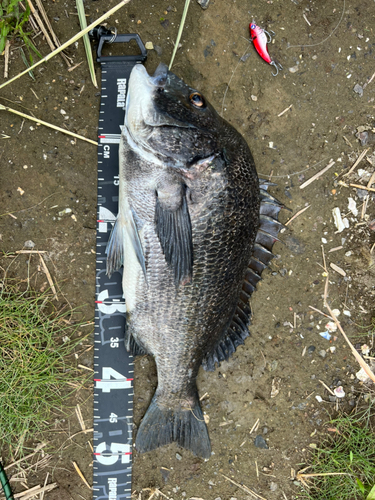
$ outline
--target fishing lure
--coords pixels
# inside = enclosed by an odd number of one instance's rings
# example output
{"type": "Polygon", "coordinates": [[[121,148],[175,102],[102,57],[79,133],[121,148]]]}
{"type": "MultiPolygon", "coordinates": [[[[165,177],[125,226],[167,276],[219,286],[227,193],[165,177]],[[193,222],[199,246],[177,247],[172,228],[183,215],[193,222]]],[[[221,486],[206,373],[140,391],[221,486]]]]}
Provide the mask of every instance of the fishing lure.
{"type": "Polygon", "coordinates": [[[14,500],[14,498],[6,473],[0,461],[0,483],[2,486],[5,494],[6,500],[14,500]]]}
{"type": "Polygon", "coordinates": [[[272,36],[270,33],[256,25],[254,21],[249,25],[250,31],[251,41],[253,42],[256,50],[261,57],[268,63],[276,68],[276,73],[272,73],[273,76],[277,76],[279,70],[283,70],[281,64],[276,62],[272,60],[268,52],[267,45],[272,40],[272,36]]]}

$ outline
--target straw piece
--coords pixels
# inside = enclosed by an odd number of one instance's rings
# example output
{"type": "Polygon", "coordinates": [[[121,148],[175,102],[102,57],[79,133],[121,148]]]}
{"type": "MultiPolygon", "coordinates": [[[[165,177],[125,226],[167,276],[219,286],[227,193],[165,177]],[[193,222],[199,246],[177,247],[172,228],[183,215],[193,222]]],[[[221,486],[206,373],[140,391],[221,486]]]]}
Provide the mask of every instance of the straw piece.
{"type": "Polygon", "coordinates": [[[330,267],[339,274],[343,276],[344,277],[346,276],[346,272],[341,268],[335,264],[334,263],[330,263],[330,267]]]}
{"type": "MultiPolygon", "coordinates": [[[[0,110],[4,110],[28,119],[35,122],[53,129],[71,136],[85,141],[95,145],[97,146],[98,144],[97,142],[74,133],[49,123],[42,120],[37,119],[31,116],[18,111],[0,104],[0,110]]],[[[36,65],[32,66],[33,67],[36,65]]]]}
{"type": "Polygon", "coordinates": [[[300,186],[300,189],[304,189],[306,187],[322,175],[332,167],[335,163],[335,161],[331,160],[327,166],[304,183],[300,186]]]}
{"type": "Polygon", "coordinates": [[[31,12],[44,36],[49,46],[52,51],[56,49],[43,23],[39,16],[38,12],[35,9],[31,1],[32,0],[26,0],[29,5],[31,12]]]}
{"type": "Polygon", "coordinates": [[[40,260],[44,271],[45,273],[51,289],[54,295],[54,299],[58,302],[58,298],[55,286],[54,285],[52,278],[46,265],[43,257],[42,254],[39,253],[40,260]]]}
{"type": "Polygon", "coordinates": [[[362,160],[369,150],[369,148],[368,148],[362,152],[348,172],[343,175],[343,177],[344,177],[350,174],[357,166],[362,160]]]}
{"type": "Polygon", "coordinates": [[[50,484],[42,487],[39,485],[36,486],[27,490],[13,495],[14,499],[27,500],[33,498],[37,495],[44,493],[42,492],[47,492],[58,487],[58,483],[52,483],[50,484]]]}
{"type": "MultiPolygon", "coordinates": [[[[58,38],[54,32],[51,24],[49,20],[41,0],[35,0],[38,8],[50,32],[56,47],[60,47],[61,43],[58,38]]],[[[71,66],[71,62],[70,62],[68,57],[62,52],[61,55],[69,68],[71,66]]]]}
{"type": "Polygon", "coordinates": [[[86,430],[86,426],[85,426],[81,411],[80,406],[81,405],[77,404],[75,410],[77,417],[81,427],[82,431],[84,431],[86,430]]]}
{"type": "Polygon", "coordinates": [[[351,182],[350,186],[353,187],[355,187],[361,189],[373,192],[375,192],[375,189],[367,186],[357,185],[359,184],[352,184],[351,182]]]}
{"type": "Polygon", "coordinates": [[[24,461],[32,457],[47,445],[47,443],[40,443],[32,453],[26,456],[25,456],[14,462],[5,467],[4,466],[4,470],[7,470],[24,461]]]}
{"type": "Polygon", "coordinates": [[[180,25],[175,44],[171,59],[169,66],[169,70],[171,69],[178,47],[182,34],[188,9],[189,8],[190,0],[185,0],[185,4],[182,16],[180,25]]]}
{"type": "Polygon", "coordinates": [[[293,104],[290,105],[290,106],[285,109],[280,113],[276,116],[280,117],[285,113],[292,108],[293,104]]]}
{"type": "Polygon", "coordinates": [[[296,218],[305,211],[309,208],[310,208],[311,205],[308,205],[299,211],[293,216],[285,223],[285,226],[287,226],[296,218]]]}
{"type": "Polygon", "coordinates": [[[75,461],[72,461],[74,467],[79,476],[87,487],[91,490],[92,489],[88,483],[86,479],[81,471],[75,461]]]}
{"type": "Polygon", "coordinates": [[[10,42],[8,39],[6,42],[4,54],[4,78],[8,78],[9,57],[10,49],[10,42]]]}
{"type": "Polygon", "coordinates": [[[235,485],[242,490],[251,495],[255,498],[257,499],[264,500],[268,500],[263,497],[259,495],[246,486],[241,485],[228,477],[221,473],[220,473],[224,478],[230,482],[235,485]]]}
{"type": "MultiPolygon", "coordinates": [[[[57,54],[61,52],[70,45],[77,41],[79,39],[86,33],[87,33],[91,30],[96,26],[106,19],[119,9],[126,4],[130,2],[130,0],[121,0],[117,5],[108,11],[91,24],[86,28],[78,33],[73,37],[55,50],[33,65],[30,69],[33,69],[43,63],[46,62],[57,54]]],[[[14,77],[8,81],[0,85],[0,90],[6,86],[25,74],[30,70],[27,69],[14,77]]]]}

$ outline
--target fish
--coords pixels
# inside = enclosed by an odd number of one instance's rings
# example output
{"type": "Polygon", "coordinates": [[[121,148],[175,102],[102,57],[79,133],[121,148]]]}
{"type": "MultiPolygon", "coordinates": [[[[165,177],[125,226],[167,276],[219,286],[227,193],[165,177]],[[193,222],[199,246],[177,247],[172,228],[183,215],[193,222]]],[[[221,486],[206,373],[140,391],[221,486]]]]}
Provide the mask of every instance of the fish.
{"type": "Polygon", "coordinates": [[[119,149],[119,211],[107,245],[107,272],[109,276],[123,266],[122,286],[126,305],[125,348],[134,355],[150,354],[156,362],[158,383],[154,395],[137,431],[135,447],[139,453],[147,452],[173,442],[205,460],[211,456],[211,443],[200,403],[196,381],[200,367],[210,371],[233,354],[248,335],[251,312],[249,301],[263,270],[273,257],[272,247],[282,226],[278,219],[281,204],[267,192],[269,183],[258,179],[253,157],[246,142],[239,132],[219,115],[201,92],[187,84],[161,63],[151,77],[141,63],[134,67],[129,80],[124,124],[119,149]]]}

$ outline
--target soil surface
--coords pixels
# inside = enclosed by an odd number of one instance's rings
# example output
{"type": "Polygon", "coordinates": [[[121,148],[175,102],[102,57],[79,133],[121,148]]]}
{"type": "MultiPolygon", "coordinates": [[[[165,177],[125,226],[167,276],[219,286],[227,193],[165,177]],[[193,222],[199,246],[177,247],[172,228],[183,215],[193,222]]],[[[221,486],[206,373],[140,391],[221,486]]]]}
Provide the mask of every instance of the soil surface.
{"type": "MultiPolygon", "coordinates": [[[[370,82],[375,70],[375,19],[374,2],[287,0],[236,1],[212,0],[205,11],[193,0],[172,71],[203,93],[220,113],[244,135],[254,156],[258,172],[278,184],[270,191],[292,211],[282,211],[283,223],[304,208],[309,207],[289,224],[274,249],[277,255],[252,298],[253,318],[250,339],[213,373],[200,371],[198,385],[212,443],[213,456],[206,462],[173,445],[142,455],[134,453],[132,489],[136,498],[147,499],[156,487],[166,498],[216,500],[254,498],[242,488],[246,486],[265,499],[300,498],[301,487],[292,474],[309,463],[310,448],[327,434],[325,423],[338,406],[351,409],[361,397],[362,383],[354,375],[360,369],[339,331],[331,333],[330,341],[321,336],[329,319],[309,307],[324,311],[323,298],[325,278],[322,257],[323,247],[329,274],[329,307],[339,310],[341,324],[359,350],[373,313],[375,289],[374,246],[375,238],[374,193],[351,187],[351,183],[367,186],[375,167],[375,79],[370,82]],[[261,59],[249,41],[249,23],[254,19],[258,25],[277,34],[268,51],[284,68],[276,78],[271,75],[274,69],[261,59]],[[350,225],[339,233],[331,211],[337,206],[350,225]],[[335,163],[327,172],[302,190],[300,185],[329,164],[331,158],[335,163]],[[342,385],[346,394],[338,403],[322,385],[320,380],[333,390],[342,385]],[[351,175],[345,176],[361,152],[368,148],[367,154],[351,175]],[[349,196],[357,203],[358,216],[348,209],[349,196]],[[339,273],[331,268],[330,263],[340,267],[339,273]]],[[[20,250],[29,239],[43,252],[48,268],[72,307],[83,306],[87,320],[94,317],[97,158],[95,146],[2,111],[0,125],[0,186],[0,220],[1,248],[5,253],[20,250]],[[59,216],[66,207],[73,211],[59,216]]],[[[91,83],[81,40],[66,51],[75,64],[84,62],[69,73],[60,55],[34,70],[35,82],[27,74],[0,91],[0,102],[96,141],[99,111],[100,93],[91,83]]],[[[147,70],[152,73],[160,61],[169,63],[182,13],[183,2],[175,0],[132,1],[108,20],[108,26],[116,26],[120,33],[136,32],[155,48],[148,51],[147,70]]],[[[73,409],[51,423],[52,458],[48,469],[59,488],[45,494],[45,500],[91,498],[92,493],[76,474],[71,461],[75,461],[90,484],[92,475],[92,453],[86,435],[79,435],[66,447],[67,437],[81,430],[73,409]]],[[[134,424],[138,426],[156,387],[155,365],[149,357],[136,359],[134,424]]],[[[56,34],[63,43],[79,31],[74,0],[43,2],[56,34]]],[[[115,1],[85,1],[89,23],[114,5],[115,1]]],[[[17,48],[20,42],[12,42],[9,71],[10,78],[25,69],[17,48]]],[[[87,428],[92,427],[91,389],[78,396],[87,428]]],[[[20,255],[16,269],[20,279],[26,275],[28,255],[20,255]]],[[[28,488],[44,482],[45,472],[28,475],[28,488]]],[[[50,52],[41,34],[34,41],[44,55],[50,52]]],[[[92,350],[80,362],[92,367],[92,350]]],[[[3,79],[4,58],[0,58],[0,83],[3,79]]],[[[17,492],[24,488],[19,482],[14,487],[17,492]]],[[[41,270],[40,282],[47,281],[41,270]]],[[[39,257],[31,256],[36,266],[39,257]]]]}

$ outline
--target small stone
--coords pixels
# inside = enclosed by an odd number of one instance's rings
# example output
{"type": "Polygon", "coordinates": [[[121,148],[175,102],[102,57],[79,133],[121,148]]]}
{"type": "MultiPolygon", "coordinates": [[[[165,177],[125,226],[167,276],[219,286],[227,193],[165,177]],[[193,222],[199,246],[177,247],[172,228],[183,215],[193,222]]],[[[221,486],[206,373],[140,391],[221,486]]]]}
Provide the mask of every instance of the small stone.
{"type": "Polygon", "coordinates": [[[289,68],[289,72],[293,73],[297,72],[299,68],[298,69],[298,65],[294,66],[289,68]]]}
{"type": "Polygon", "coordinates": [[[285,268],[283,268],[279,270],[280,275],[284,277],[287,273],[287,269],[285,268]]]}
{"type": "Polygon", "coordinates": [[[254,101],[258,101],[256,100],[258,99],[256,95],[251,95],[251,99],[254,101]]]}
{"type": "Polygon", "coordinates": [[[27,240],[26,242],[25,240],[24,247],[30,249],[31,249],[35,247],[35,243],[31,240],[27,240]]]}
{"type": "Polygon", "coordinates": [[[268,428],[266,427],[264,427],[262,431],[264,433],[262,434],[267,434],[268,432],[268,428]]]}
{"type": "Polygon", "coordinates": [[[361,98],[363,95],[363,87],[361,85],[357,84],[356,84],[353,89],[353,91],[359,95],[361,98]]]}
{"type": "Polygon", "coordinates": [[[198,4],[203,8],[201,9],[207,9],[209,5],[209,1],[211,0],[197,0],[198,4]]]}
{"type": "Polygon", "coordinates": [[[148,42],[146,42],[145,47],[148,50],[153,50],[154,48],[154,46],[152,42],[150,41],[148,42]]]}
{"type": "Polygon", "coordinates": [[[325,350],[320,350],[319,353],[319,357],[320,355],[323,359],[325,358],[327,354],[325,350]]]}
{"type": "Polygon", "coordinates": [[[254,445],[259,448],[264,449],[269,449],[269,448],[264,438],[260,435],[257,435],[254,441],[254,445]]]}
{"type": "Polygon", "coordinates": [[[176,453],[176,459],[178,460],[182,460],[182,456],[178,453],[176,453]]]}
{"type": "Polygon", "coordinates": [[[271,481],[270,486],[270,490],[272,491],[276,491],[278,487],[278,485],[274,482],[271,481]]]}
{"type": "Polygon", "coordinates": [[[312,345],[310,346],[309,346],[307,350],[308,354],[312,354],[316,349],[316,347],[312,345]]]}

